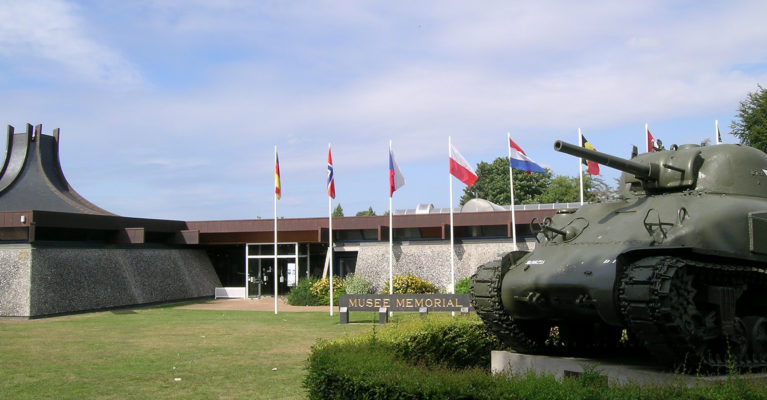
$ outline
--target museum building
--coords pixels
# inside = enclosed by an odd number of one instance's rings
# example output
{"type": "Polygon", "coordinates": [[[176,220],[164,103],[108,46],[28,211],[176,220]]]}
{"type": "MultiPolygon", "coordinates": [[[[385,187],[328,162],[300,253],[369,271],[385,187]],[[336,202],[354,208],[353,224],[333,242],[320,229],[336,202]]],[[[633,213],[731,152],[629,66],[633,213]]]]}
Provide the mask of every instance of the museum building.
{"type": "MultiPolygon", "coordinates": [[[[353,272],[364,277],[378,288],[383,286],[389,275],[389,216],[343,217],[333,219],[333,263],[328,258],[329,218],[279,218],[278,226],[277,283],[274,278],[274,219],[204,221],[186,221],[134,218],[115,215],[87,201],[68,184],[59,162],[59,129],[54,129],[51,135],[42,134],[42,125],[28,125],[23,133],[8,126],[6,155],[0,174],[0,318],[34,318],[61,314],[208,297],[216,294],[243,297],[273,294],[276,282],[279,294],[286,294],[297,281],[312,276],[326,276],[332,263],[334,275],[342,276],[353,272]]],[[[395,211],[393,218],[394,275],[414,273],[444,289],[450,284],[450,235],[449,210],[420,204],[416,209],[395,211]]],[[[455,257],[455,280],[470,276],[479,265],[513,249],[511,214],[508,209],[476,198],[454,213],[455,257]]],[[[542,220],[562,209],[575,209],[579,204],[559,204],[516,206],[517,246],[522,249],[532,248],[536,242],[528,227],[534,219],[542,220]]]]}

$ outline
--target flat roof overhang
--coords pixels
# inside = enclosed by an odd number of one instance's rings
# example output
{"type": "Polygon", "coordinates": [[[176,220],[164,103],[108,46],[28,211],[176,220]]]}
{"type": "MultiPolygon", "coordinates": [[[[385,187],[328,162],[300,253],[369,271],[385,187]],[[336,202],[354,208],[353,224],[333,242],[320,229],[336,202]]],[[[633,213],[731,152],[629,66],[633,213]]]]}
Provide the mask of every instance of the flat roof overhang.
{"type": "MultiPolygon", "coordinates": [[[[30,210],[0,212],[0,242],[79,241],[98,241],[121,244],[159,243],[185,245],[226,245],[252,243],[265,243],[274,241],[274,219],[200,221],[183,221],[135,218],[107,215],[99,215],[30,210]]],[[[328,243],[329,218],[279,218],[278,223],[278,242],[328,243]]],[[[418,215],[394,215],[393,220],[394,229],[420,229],[425,238],[449,240],[449,214],[422,214],[418,215]]],[[[334,231],[373,231],[375,239],[379,241],[388,240],[389,216],[366,216],[362,217],[340,217],[332,219],[334,231]]],[[[507,238],[512,236],[511,214],[506,211],[454,213],[455,228],[465,227],[504,226],[507,238]]],[[[533,219],[542,220],[555,214],[556,209],[516,211],[516,226],[528,226],[533,219]]]]}

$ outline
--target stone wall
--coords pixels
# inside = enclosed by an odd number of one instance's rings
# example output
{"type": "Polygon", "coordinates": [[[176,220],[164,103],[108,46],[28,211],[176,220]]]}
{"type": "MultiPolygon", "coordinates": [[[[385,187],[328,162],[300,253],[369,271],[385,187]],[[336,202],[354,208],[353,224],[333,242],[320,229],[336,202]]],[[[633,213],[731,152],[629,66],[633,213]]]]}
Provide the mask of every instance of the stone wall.
{"type": "Polygon", "coordinates": [[[204,250],[163,247],[77,247],[28,245],[26,250],[5,249],[0,246],[0,292],[5,293],[7,289],[15,294],[10,295],[7,303],[4,293],[0,307],[0,317],[35,317],[56,314],[213,296],[215,286],[220,286],[220,282],[204,250]]]}
{"type": "Polygon", "coordinates": [[[4,245],[0,247],[0,317],[25,317],[29,315],[30,271],[31,245],[4,245]]]}
{"type": "MultiPolygon", "coordinates": [[[[393,275],[414,274],[433,283],[442,290],[446,290],[451,280],[449,241],[412,241],[408,242],[395,243],[393,247],[394,260],[393,267],[393,275]]],[[[487,240],[469,240],[455,244],[455,278],[456,282],[473,274],[478,266],[498,258],[503,254],[513,250],[513,244],[509,239],[487,240]]],[[[389,247],[388,242],[378,242],[374,243],[360,243],[356,266],[356,274],[370,281],[377,291],[384,286],[389,276],[389,247]]],[[[535,242],[519,242],[518,249],[523,250],[532,250],[535,242]]]]}

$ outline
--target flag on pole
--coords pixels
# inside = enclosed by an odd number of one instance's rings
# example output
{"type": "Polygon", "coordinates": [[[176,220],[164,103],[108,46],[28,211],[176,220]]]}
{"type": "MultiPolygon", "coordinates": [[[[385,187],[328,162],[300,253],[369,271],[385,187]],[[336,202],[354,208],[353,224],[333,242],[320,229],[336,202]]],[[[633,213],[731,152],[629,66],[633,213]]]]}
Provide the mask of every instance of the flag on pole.
{"type": "Polygon", "coordinates": [[[716,144],[721,144],[722,142],[722,140],[718,124],[718,120],[715,121],[716,129],[716,144]]]}
{"type": "Polygon", "coordinates": [[[390,145],[389,154],[389,178],[390,198],[392,197],[394,192],[401,187],[405,185],[406,181],[394,157],[393,152],[390,145]]]}
{"type": "Polygon", "coordinates": [[[653,136],[649,130],[646,125],[646,132],[647,148],[647,152],[652,152],[656,151],[655,140],[653,136]]]}
{"type": "Polygon", "coordinates": [[[332,157],[330,145],[329,144],[328,155],[328,161],[327,182],[328,196],[333,199],[335,198],[334,173],[332,157]]]}
{"type": "Polygon", "coordinates": [[[275,194],[277,199],[281,199],[281,187],[280,176],[279,161],[278,156],[275,149],[275,165],[274,169],[275,189],[275,194]]]}
{"type": "Polygon", "coordinates": [[[475,183],[478,178],[475,171],[465,159],[451,143],[450,148],[450,153],[449,170],[452,175],[465,184],[470,187],[475,183]]]}
{"type": "Polygon", "coordinates": [[[545,173],[545,170],[526,155],[524,151],[509,137],[509,166],[512,168],[525,171],[529,174],[533,172],[541,173],[545,173]]]}
{"type": "MultiPolygon", "coordinates": [[[[599,175],[599,164],[595,162],[583,159],[583,164],[587,166],[587,172],[592,175],[599,175]]],[[[590,150],[596,150],[581,133],[580,137],[581,141],[581,146],[590,150]]]]}

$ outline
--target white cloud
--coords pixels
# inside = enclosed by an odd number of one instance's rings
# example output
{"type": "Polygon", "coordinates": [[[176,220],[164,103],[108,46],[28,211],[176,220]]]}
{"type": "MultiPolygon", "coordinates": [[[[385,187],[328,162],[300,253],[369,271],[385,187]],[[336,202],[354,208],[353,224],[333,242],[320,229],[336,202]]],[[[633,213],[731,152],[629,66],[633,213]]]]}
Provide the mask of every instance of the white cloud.
{"type": "Polygon", "coordinates": [[[0,55],[6,59],[5,63],[17,73],[23,74],[29,70],[45,75],[51,81],[69,81],[117,87],[131,87],[142,82],[141,73],[116,51],[102,44],[85,27],[88,23],[78,16],[78,8],[64,1],[56,0],[26,1],[22,0],[3,0],[0,9],[0,18],[3,22],[0,26],[0,55]],[[50,64],[40,66],[40,62],[50,64]]]}

